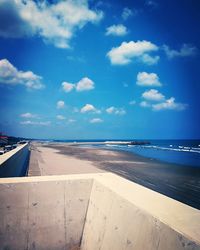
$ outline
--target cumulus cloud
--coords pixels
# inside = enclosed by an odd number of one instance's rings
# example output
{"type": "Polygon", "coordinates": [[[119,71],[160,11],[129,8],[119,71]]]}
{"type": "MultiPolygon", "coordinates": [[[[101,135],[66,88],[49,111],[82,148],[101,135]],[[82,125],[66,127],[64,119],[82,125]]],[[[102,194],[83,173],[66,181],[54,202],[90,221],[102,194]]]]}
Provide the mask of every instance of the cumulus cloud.
{"type": "Polygon", "coordinates": [[[127,34],[128,32],[127,28],[125,28],[127,27],[121,24],[118,25],[113,25],[106,28],[106,35],[109,36],[107,35],[119,36],[123,36],[127,34]]]}
{"type": "Polygon", "coordinates": [[[132,10],[126,7],[125,7],[122,12],[122,16],[121,14],[123,20],[126,20],[130,17],[134,15],[132,14],[134,14],[132,10]]]}
{"type": "Polygon", "coordinates": [[[70,40],[73,36],[76,31],[83,28],[87,23],[98,23],[103,17],[103,11],[91,10],[87,0],[61,1],[56,1],[51,4],[46,1],[18,0],[1,0],[0,5],[0,36],[7,37],[18,37],[38,35],[43,38],[44,41],[51,43],[60,48],[68,48],[70,40]]]}
{"type": "Polygon", "coordinates": [[[79,82],[75,83],[63,82],[62,85],[62,89],[66,92],[70,92],[74,89],[78,92],[87,91],[91,90],[95,88],[94,82],[90,79],[87,77],[82,78],[79,82]]]}
{"type": "Polygon", "coordinates": [[[172,97],[168,99],[165,99],[159,103],[153,104],[149,102],[145,101],[142,101],[140,104],[141,107],[145,108],[149,108],[154,111],[171,110],[177,111],[181,111],[185,110],[188,106],[187,104],[182,103],[178,103],[176,102],[174,97],[172,97]]]}
{"type": "Polygon", "coordinates": [[[175,110],[180,111],[184,110],[189,106],[186,104],[180,103],[176,103],[174,97],[170,97],[172,98],[168,99],[161,103],[157,104],[153,104],[152,106],[152,110],[156,111],[165,110],[175,110]]]}
{"type": "Polygon", "coordinates": [[[143,98],[151,101],[160,101],[165,99],[165,96],[158,91],[159,90],[152,89],[148,91],[145,91],[142,95],[143,98]]]}
{"type": "Polygon", "coordinates": [[[65,106],[65,102],[61,100],[57,102],[57,109],[63,109],[65,106]]]}
{"type": "Polygon", "coordinates": [[[62,115],[58,115],[55,117],[59,120],[65,120],[66,118],[62,115]]]}
{"type": "Polygon", "coordinates": [[[102,119],[98,118],[94,118],[90,120],[90,123],[102,123],[104,121],[102,119]]]}
{"type": "Polygon", "coordinates": [[[97,109],[91,104],[86,104],[86,105],[82,107],[80,112],[83,113],[90,113],[88,112],[95,113],[101,113],[101,111],[97,109]]]}
{"type": "Polygon", "coordinates": [[[141,101],[143,102],[140,102],[140,106],[145,108],[150,107],[151,107],[151,104],[145,101],[141,101]]]}
{"type": "Polygon", "coordinates": [[[144,54],[143,56],[142,54],[141,61],[148,65],[152,65],[157,64],[160,58],[159,56],[151,56],[148,54],[144,54]]]}
{"type": "Polygon", "coordinates": [[[183,44],[180,49],[181,50],[174,50],[169,48],[169,46],[165,45],[163,45],[163,49],[166,54],[166,56],[170,59],[172,59],[176,57],[186,57],[195,55],[197,52],[197,48],[188,44],[183,44]]]}
{"type": "Polygon", "coordinates": [[[155,73],[139,72],[137,75],[137,80],[136,84],[140,86],[148,86],[146,87],[151,86],[149,87],[154,86],[162,86],[162,85],[157,74],[155,73]]]}
{"type": "Polygon", "coordinates": [[[19,70],[15,67],[6,59],[2,59],[1,61],[0,59],[0,83],[4,84],[13,85],[23,85],[28,89],[40,89],[44,88],[44,86],[41,81],[42,79],[42,77],[35,74],[31,71],[21,71],[19,70]]]}
{"type": "Polygon", "coordinates": [[[24,113],[20,115],[22,118],[30,118],[28,119],[33,118],[37,118],[38,116],[38,115],[27,112],[28,113],[24,113]]]}
{"type": "Polygon", "coordinates": [[[125,109],[121,108],[117,108],[113,106],[112,106],[108,108],[107,107],[106,111],[108,114],[123,115],[127,114],[126,113],[125,109]]]}
{"type": "Polygon", "coordinates": [[[158,51],[158,46],[148,41],[142,40],[144,41],[138,41],[136,42],[132,41],[128,42],[124,42],[118,47],[113,47],[107,54],[108,57],[113,65],[125,65],[130,63],[135,59],[136,59],[144,63],[149,65],[157,63],[157,62],[160,58],[155,56],[151,56],[148,54],[153,52],[158,51]],[[151,58],[151,60],[147,60],[147,58],[151,58]]]}
{"type": "Polygon", "coordinates": [[[94,82],[90,79],[86,77],[83,78],[77,83],[75,87],[77,91],[81,92],[82,91],[86,91],[94,89],[94,82]]]}
{"type": "Polygon", "coordinates": [[[75,85],[71,83],[67,82],[64,82],[60,85],[62,85],[62,89],[66,92],[71,92],[75,87],[75,85]]]}
{"type": "Polygon", "coordinates": [[[51,125],[51,122],[49,121],[45,121],[41,122],[43,121],[38,122],[27,120],[28,121],[24,121],[20,122],[20,124],[25,125],[30,125],[43,126],[47,126],[51,125]]]}

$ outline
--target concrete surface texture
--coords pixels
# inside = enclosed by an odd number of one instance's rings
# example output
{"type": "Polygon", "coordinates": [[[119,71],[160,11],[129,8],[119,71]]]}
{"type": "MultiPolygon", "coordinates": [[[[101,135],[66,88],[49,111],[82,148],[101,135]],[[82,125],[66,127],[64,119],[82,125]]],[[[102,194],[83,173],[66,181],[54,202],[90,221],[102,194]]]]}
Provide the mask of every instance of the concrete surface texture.
{"type": "Polygon", "coordinates": [[[200,211],[160,194],[112,174],[107,174],[102,178],[95,178],[91,193],[87,216],[85,224],[81,249],[84,250],[90,250],[97,249],[106,250],[110,249],[121,250],[135,249],[140,250],[170,250],[193,249],[200,249],[200,211]]]}
{"type": "Polygon", "coordinates": [[[49,175],[70,174],[74,174],[93,173],[106,172],[103,170],[99,169],[93,165],[91,161],[85,160],[77,159],[74,157],[72,157],[65,155],[60,154],[58,150],[50,148],[38,146],[37,145],[36,143],[32,143],[31,146],[31,153],[28,174],[28,176],[38,176],[49,175]]]}
{"type": "Polygon", "coordinates": [[[15,177],[24,176],[26,173],[27,168],[28,164],[29,156],[29,150],[27,142],[26,144],[19,145],[18,147],[2,155],[0,155],[0,177],[15,177]]]}
{"type": "Polygon", "coordinates": [[[52,180],[45,176],[46,181],[35,178],[12,178],[6,183],[2,178],[0,186],[0,249],[5,250],[11,249],[9,250],[35,249],[39,250],[46,249],[50,250],[77,249],[80,245],[85,218],[92,185],[92,179],[86,179],[82,178],[69,180],[71,178],[57,178],[52,180]],[[23,179],[29,180],[24,182],[23,179]]]}
{"type": "Polygon", "coordinates": [[[151,249],[166,250],[200,250],[200,211],[169,198],[111,173],[99,173],[97,174],[90,174],[59,176],[31,177],[27,178],[10,178],[0,179],[0,245],[2,249],[42,249],[55,250],[64,249],[70,250],[79,248],[83,250],[94,250],[98,249],[105,250],[113,249],[118,250],[126,250],[130,249],[145,250],[151,249]]]}

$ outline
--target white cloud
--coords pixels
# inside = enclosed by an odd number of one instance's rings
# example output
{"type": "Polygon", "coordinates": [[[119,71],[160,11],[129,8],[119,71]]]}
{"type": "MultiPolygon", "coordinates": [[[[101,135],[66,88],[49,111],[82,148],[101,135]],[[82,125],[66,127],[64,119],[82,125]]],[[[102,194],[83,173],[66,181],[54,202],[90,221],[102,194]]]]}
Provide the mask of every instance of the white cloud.
{"type": "Polygon", "coordinates": [[[43,126],[47,126],[51,125],[51,122],[49,121],[42,122],[41,120],[41,122],[37,122],[28,120],[29,121],[24,121],[20,122],[20,124],[25,125],[30,125],[43,126]]]}
{"type": "MultiPolygon", "coordinates": [[[[131,63],[133,59],[137,59],[144,63],[149,64],[149,60],[145,60],[144,58],[149,56],[150,57],[149,53],[154,52],[158,50],[158,47],[154,44],[148,41],[142,40],[144,41],[138,41],[136,42],[132,41],[128,42],[124,42],[118,47],[113,47],[107,54],[111,62],[111,64],[120,65],[125,65],[131,63]]],[[[154,60],[154,63],[158,61],[159,58],[151,56],[152,60],[152,63],[154,60]]]]}
{"type": "Polygon", "coordinates": [[[117,108],[113,106],[112,106],[108,108],[107,107],[106,112],[109,114],[124,115],[126,114],[126,111],[122,108],[117,108]]]}
{"type": "Polygon", "coordinates": [[[143,102],[140,102],[140,106],[143,107],[147,108],[145,107],[151,107],[151,104],[145,101],[141,101],[143,102]]]}
{"type": "Polygon", "coordinates": [[[74,119],[68,119],[68,123],[73,123],[77,121],[74,119]]]}
{"type": "Polygon", "coordinates": [[[135,105],[136,103],[136,101],[135,100],[131,100],[129,103],[129,105],[135,105]]]}
{"type": "Polygon", "coordinates": [[[76,85],[76,90],[79,91],[86,91],[94,89],[94,82],[90,79],[86,77],[82,78],[76,85]]]}
{"type": "Polygon", "coordinates": [[[153,104],[152,106],[152,110],[156,111],[165,110],[175,110],[180,111],[184,110],[189,106],[186,104],[180,103],[176,103],[174,97],[170,97],[172,98],[168,99],[161,103],[157,104],[153,104]]]}
{"type": "Polygon", "coordinates": [[[63,109],[65,106],[65,102],[61,100],[57,102],[57,109],[63,109]]]}
{"type": "Polygon", "coordinates": [[[70,92],[74,89],[78,92],[87,91],[91,90],[95,88],[94,82],[90,79],[87,77],[83,77],[85,78],[82,78],[79,82],[75,83],[64,82],[62,83],[62,87],[65,92],[70,92]]]}
{"type": "Polygon", "coordinates": [[[97,109],[92,105],[91,104],[87,104],[83,107],[82,107],[80,112],[82,113],[86,113],[90,112],[95,113],[99,113],[97,114],[101,113],[101,111],[97,109]]]}
{"type": "Polygon", "coordinates": [[[125,20],[126,20],[130,17],[133,16],[133,11],[130,9],[126,7],[123,9],[122,15],[122,19],[125,20]]]}
{"type": "Polygon", "coordinates": [[[59,120],[65,120],[66,118],[62,115],[58,115],[55,117],[59,120]]]}
{"type": "Polygon", "coordinates": [[[140,104],[140,106],[146,108],[150,108],[154,111],[170,110],[181,111],[185,110],[188,106],[189,105],[181,103],[177,103],[176,104],[174,96],[173,98],[172,96],[171,98],[163,100],[164,101],[159,103],[153,104],[146,101],[142,101],[140,104]]]}
{"type": "Polygon", "coordinates": [[[6,59],[2,59],[1,61],[0,59],[0,83],[11,85],[18,85],[20,84],[26,86],[27,89],[40,89],[44,88],[44,86],[41,81],[42,79],[42,77],[35,74],[31,71],[20,71],[15,67],[6,59]]]}
{"type": "Polygon", "coordinates": [[[146,64],[148,65],[152,65],[157,64],[160,58],[159,56],[150,56],[149,54],[145,54],[141,57],[141,61],[146,64]]]}
{"type": "Polygon", "coordinates": [[[142,86],[162,86],[162,85],[157,74],[155,73],[139,72],[137,75],[137,80],[136,84],[142,86]]]}
{"type": "Polygon", "coordinates": [[[28,113],[24,113],[20,115],[21,117],[26,118],[30,118],[28,119],[33,118],[37,118],[38,116],[38,115],[27,112],[28,113]]]}
{"type": "Polygon", "coordinates": [[[109,27],[106,28],[106,33],[107,37],[108,35],[119,36],[123,36],[127,34],[128,32],[126,26],[125,26],[121,24],[117,25],[113,25],[109,27]]]}
{"type": "Polygon", "coordinates": [[[102,123],[104,121],[102,119],[98,118],[94,118],[90,120],[90,123],[102,123]]]}
{"type": "Polygon", "coordinates": [[[142,97],[148,100],[153,101],[161,101],[165,99],[165,96],[158,91],[159,90],[152,89],[148,91],[145,91],[142,95],[142,97]]]}
{"type": "Polygon", "coordinates": [[[107,108],[106,111],[108,114],[112,114],[114,112],[115,108],[115,107],[112,106],[112,107],[107,108]]]}
{"type": "Polygon", "coordinates": [[[54,44],[54,46],[61,48],[68,48],[70,40],[73,36],[76,31],[83,28],[87,23],[98,23],[103,17],[103,11],[91,10],[87,0],[61,1],[56,1],[50,5],[47,1],[37,1],[37,2],[30,0],[1,0],[0,5],[0,36],[7,37],[18,37],[38,35],[43,38],[44,41],[54,44]]]}
{"type": "Polygon", "coordinates": [[[172,59],[176,57],[186,57],[195,55],[197,52],[197,48],[188,44],[183,44],[179,51],[177,50],[170,49],[169,46],[165,45],[163,45],[163,50],[164,50],[166,54],[169,59],[172,59]]]}
{"type": "Polygon", "coordinates": [[[75,87],[75,85],[71,83],[67,82],[64,82],[61,84],[63,89],[65,92],[69,92],[73,90],[75,87]]]}

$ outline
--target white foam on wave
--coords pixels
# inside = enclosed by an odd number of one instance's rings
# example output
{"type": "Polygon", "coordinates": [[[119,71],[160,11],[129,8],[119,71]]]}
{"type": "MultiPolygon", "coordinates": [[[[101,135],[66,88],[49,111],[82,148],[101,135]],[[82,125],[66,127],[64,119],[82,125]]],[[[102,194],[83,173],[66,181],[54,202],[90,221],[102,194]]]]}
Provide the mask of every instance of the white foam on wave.
{"type": "Polygon", "coordinates": [[[183,146],[177,146],[177,148],[173,147],[165,147],[153,145],[126,145],[128,147],[124,147],[126,146],[124,145],[128,143],[127,142],[121,141],[107,141],[106,143],[105,141],[105,146],[110,147],[126,148],[142,148],[159,150],[172,151],[180,152],[195,153],[200,153],[200,148],[196,148],[183,146]]]}
{"type": "Polygon", "coordinates": [[[192,150],[196,150],[200,151],[200,148],[192,147],[192,150]]]}
{"type": "Polygon", "coordinates": [[[140,146],[140,148],[145,148],[152,149],[161,150],[172,151],[181,152],[196,153],[200,153],[200,149],[196,148],[192,148],[188,147],[180,146],[178,148],[174,148],[170,147],[171,148],[166,147],[154,146],[140,146]]]}
{"type": "Polygon", "coordinates": [[[107,145],[112,144],[112,145],[116,144],[120,144],[124,145],[125,144],[126,145],[132,142],[130,141],[105,141],[104,143],[107,145]]]}
{"type": "Polygon", "coordinates": [[[110,144],[105,144],[105,146],[110,147],[122,147],[120,145],[110,144]]]}

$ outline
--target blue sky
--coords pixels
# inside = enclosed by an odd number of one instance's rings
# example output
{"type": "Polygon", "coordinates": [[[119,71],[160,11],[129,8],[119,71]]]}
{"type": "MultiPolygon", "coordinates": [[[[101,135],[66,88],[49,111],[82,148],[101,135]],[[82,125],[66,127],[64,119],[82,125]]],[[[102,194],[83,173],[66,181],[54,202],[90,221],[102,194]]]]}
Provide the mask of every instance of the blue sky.
{"type": "Polygon", "coordinates": [[[184,0],[170,1],[137,0],[133,1],[89,1],[85,0],[63,1],[0,0],[0,131],[6,134],[34,138],[57,139],[135,139],[199,139],[200,105],[199,95],[200,87],[199,48],[200,4],[198,0],[188,1],[184,0]]]}

